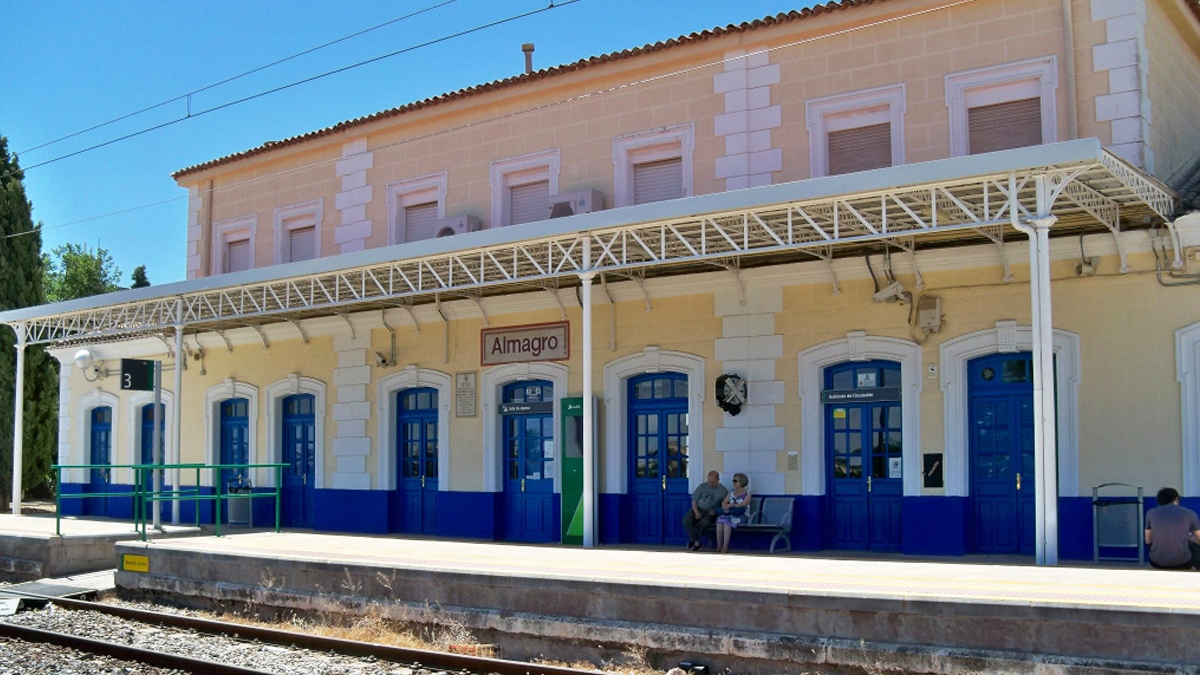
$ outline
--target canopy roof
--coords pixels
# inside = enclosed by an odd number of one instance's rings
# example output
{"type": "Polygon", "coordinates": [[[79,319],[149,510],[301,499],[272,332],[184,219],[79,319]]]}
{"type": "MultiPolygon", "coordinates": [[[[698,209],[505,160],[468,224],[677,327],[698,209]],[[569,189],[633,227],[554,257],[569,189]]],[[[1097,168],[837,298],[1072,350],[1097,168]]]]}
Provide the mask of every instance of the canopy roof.
{"type": "Polygon", "coordinates": [[[857,255],[889,245],[903,250],[992,241],[1004,258],[1004,238],[1014,238],[1008,225],[1037,216],[1035,176],[1046,176],[1058,232],[1109,231],[1171,221],[1180,203],[1173,191],[1101,147],[1096,139],[1078,140],[647,204],[435,239],[0,313],[0,322],[25,330],[27,343],[96,342],[159,334],[179,327],[189,331],[204,331],[431,302],[442,299],[506,294],[578,283],[581,273],[627,276],[679,275],[722,267],[735,268],[857,255]]]}

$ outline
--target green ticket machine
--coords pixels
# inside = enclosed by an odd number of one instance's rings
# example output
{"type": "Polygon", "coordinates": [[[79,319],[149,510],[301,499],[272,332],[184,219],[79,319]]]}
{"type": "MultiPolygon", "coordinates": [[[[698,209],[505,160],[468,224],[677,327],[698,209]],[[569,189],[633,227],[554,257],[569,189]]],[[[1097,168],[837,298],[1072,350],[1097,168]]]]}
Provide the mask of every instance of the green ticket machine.
{"type": "Polygon", "coordinates": [[[563,398],[561,404],[562,431],[561,456],[561,543],[571,545],[582,545],[583,541],[583,409],[581,397],[563,398]]]}

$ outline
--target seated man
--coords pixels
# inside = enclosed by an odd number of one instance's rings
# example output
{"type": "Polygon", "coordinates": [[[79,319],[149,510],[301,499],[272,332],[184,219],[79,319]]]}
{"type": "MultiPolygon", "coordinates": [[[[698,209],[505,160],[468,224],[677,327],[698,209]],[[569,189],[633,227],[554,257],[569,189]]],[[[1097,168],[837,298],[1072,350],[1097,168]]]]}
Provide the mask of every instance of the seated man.
{"type": "Polygon", "coordinates": [[[701,548],[700,536],[706,529],[712,525],[717,516],[717,511],[729,491],[720,483],[718,471],[709,471],[707,481],[696,488],[692,495],[691,508],[684,514],[683,526],[689,537],[688,550],[696,551],[701,548]]]}
{"type": "Polygon", "coordinates": [[[1200,520],[1195,512],[1179,505],[1180,494],[1172,488],[1163,488],[1156,495],[1158,506],[1147,513],[1145,520],[1145,541],[1150,546],[1149,557],[1151,566],[1160,569],[1185,569],[1200,568],[1200,520]]]}

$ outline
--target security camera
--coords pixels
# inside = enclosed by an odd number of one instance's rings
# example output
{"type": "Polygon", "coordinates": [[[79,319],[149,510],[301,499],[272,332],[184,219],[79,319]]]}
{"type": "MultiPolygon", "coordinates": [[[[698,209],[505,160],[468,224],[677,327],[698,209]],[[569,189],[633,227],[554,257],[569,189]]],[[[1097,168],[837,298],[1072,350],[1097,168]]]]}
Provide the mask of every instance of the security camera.
{"type": "Polygon", "coordinates": [[[374,352],[376,367],[385,367],[390,365],[390,360],[385,355],[380,352],[374,352]]]}
{"type": "Polygon", "coordinates": [[[90,350],[86,349],[82,349],[77,352],[73,359],[76,365],[83,373],[85,380],[90,382],[94,382],[105,375],[96,364],[96,359],[90,350]]]}
{"type": "Polygon", "coordinates": [[[902,286],[899,282],[894,282],[873,295],[873,301],[876,303],[899,301],[904,301],[906,294],[902,286]]]}

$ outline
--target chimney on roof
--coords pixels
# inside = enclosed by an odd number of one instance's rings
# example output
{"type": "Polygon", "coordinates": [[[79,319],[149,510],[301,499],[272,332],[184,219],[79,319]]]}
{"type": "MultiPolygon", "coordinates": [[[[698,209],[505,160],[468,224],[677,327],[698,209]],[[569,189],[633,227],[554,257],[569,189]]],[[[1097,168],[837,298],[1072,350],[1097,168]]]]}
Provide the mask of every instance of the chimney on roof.
{"type": "Polygon", "coordinates": [[[521,48],[525,56],[525,73],[528,74],[533,72],[533,53],[535,48],[533,43],[524,43],[521,48]]]}

